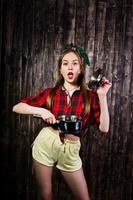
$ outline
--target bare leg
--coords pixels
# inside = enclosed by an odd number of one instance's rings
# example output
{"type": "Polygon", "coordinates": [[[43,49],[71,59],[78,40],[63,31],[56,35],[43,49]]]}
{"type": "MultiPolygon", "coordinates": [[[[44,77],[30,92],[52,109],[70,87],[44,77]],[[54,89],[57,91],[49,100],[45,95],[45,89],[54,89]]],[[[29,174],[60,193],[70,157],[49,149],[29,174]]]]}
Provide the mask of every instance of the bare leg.
{"type": "Polygon", "coordinates": [[[67,172],[61,171],[61,172],[65,179],[68,185],[72,191],[74,195],[76,200],[90,200],[88,192],[88,190],[86,182],[83,171],[82,167],[81,169],[74,172],[67,172]]]}
{"type": "Polygon", "coordinates": [[[52,176],[53,168],[51,167],[45,166],[41,164],[34,160],[33,161],[35,172],[36,177],[37,181],[40,191],[40,195],[42,200],[52,200],[52,176]]]}

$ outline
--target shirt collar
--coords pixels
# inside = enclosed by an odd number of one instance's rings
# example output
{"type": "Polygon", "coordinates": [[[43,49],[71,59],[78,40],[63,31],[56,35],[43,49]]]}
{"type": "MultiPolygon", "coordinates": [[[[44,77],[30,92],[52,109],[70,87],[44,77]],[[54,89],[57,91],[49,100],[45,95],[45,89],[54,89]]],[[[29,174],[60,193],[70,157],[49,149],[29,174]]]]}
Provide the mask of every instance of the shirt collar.
{"type": "MultiPolygon", "coordinates": [[[[66,90],[64,86],[62,86],[64,85],[60,86],[60,89],[64,91],[66,90]]],[[[81,87],[79,87],[81,86],[77,87],[74,91],[80,91],[81,87]]]]}

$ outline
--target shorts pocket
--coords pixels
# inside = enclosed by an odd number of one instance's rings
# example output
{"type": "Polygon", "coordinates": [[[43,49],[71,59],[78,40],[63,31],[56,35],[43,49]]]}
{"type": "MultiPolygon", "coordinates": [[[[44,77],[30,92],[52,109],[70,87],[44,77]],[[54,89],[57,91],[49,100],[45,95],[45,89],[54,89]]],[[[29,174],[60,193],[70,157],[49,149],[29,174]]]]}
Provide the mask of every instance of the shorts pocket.
{"type": "Polygon", "coordinates": [[[79,143],[75,144],[71,144],[69,150],[70,155],[71,153],[71,156],[79,156],[79,153],[81,145],[82,144],[79,143]]]}

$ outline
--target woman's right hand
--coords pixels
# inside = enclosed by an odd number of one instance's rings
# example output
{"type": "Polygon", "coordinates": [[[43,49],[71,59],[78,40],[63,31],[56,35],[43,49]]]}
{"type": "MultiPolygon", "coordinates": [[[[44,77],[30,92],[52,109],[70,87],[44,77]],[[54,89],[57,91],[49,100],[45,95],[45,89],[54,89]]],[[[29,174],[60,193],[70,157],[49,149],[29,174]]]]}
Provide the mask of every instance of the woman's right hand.
{"type": "Polygon", "coordinates": [[[13,108],[13,112],[15,112],[21,114],[28,114],[33,115],[33,116],[42,118],[45,122],[52,124],[56,123],[56,120],[54,115],[48,110],[44,108],[32,106],[25,103],[19,102],[21,103],[16,104],[13,108]]]}
{"type": "Polygon", "coordinates": [[[39,114],[42,119],[46,122],[50,124],[52,124],[56,123],[56,119],[54,115],[48,110],[43,108],[39,108],[42,109],[40,113],[39,114]]]}

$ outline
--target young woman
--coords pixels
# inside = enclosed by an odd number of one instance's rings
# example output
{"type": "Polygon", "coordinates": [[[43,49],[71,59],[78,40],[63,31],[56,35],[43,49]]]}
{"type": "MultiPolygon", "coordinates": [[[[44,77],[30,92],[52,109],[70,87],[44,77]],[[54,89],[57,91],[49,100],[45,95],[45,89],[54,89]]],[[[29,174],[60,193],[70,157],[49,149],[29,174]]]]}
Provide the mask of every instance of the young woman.
{"type": "Polygon", "coordinates": [[[110,87],[111,87],[111,83],[107,80],[103,78],[102,84],[97,90],[97,92],[92,91],[87,89],[84,78],[85,69],[85,65],[89,63],[88,58],[84,50],[78,47],[71,45],[70,47],[65,49],[60,56],[58,63],[59,78],[54,88],[47,88],[36,94],[35,96],[24,99],[13,107],[13,112],[24,114],[29,114],[37,116],[42,118],[47,124],[41,131],[36,138],[32,150],[33,162],[36,176],[40,190],[40,195],[41,199],[46,200],[52,200],[52,177],[53,167],[56,166],[60,170],[66,181],[68,185],[73,193],[76,200],[90,200],[86,182],[83,171],[82,167],[82,163],[81,159],[79,155],[80,147],[80,139],[88,122],[98,128],[103,132],[108,132],[109,126],[109,116],[107,102],[107,93],[110,87]],[[69,116],[74,115],[78,117],[82,117],[82,126],[81,130],[80,135],[76,136],[73,132],[64,134],[62,141],[60,134],[57,124],[57,119],[63,115],[69,116]]]}

